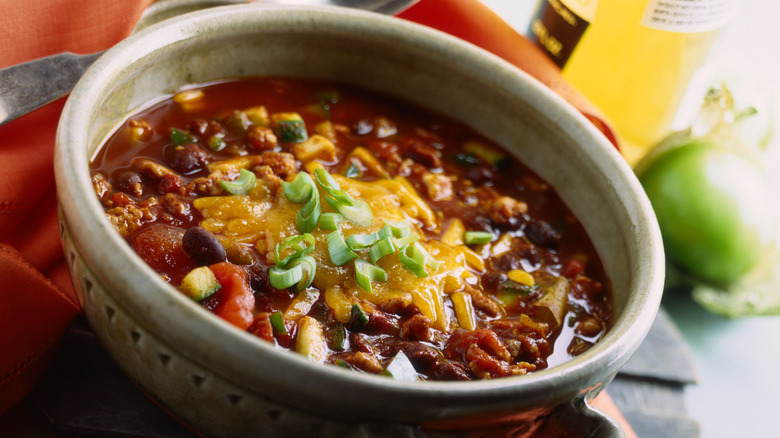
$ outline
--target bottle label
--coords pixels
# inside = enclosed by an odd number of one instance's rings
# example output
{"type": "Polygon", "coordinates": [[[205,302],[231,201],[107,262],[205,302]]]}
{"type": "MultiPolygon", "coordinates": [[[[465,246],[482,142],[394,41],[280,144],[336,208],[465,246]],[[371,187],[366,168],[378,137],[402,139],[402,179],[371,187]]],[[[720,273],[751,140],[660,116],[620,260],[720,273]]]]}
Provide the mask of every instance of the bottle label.
{"type": "Polygon", "coordinates": [[[595,16],[595,11],[597,0],[545,0],[541,4],[530,25],[529,32],[533,39],[560,68],[564,66],[589,24],[595,16]]]}
{"type": "Polygon", "coordinates": [[[722,27],[732,19],[736,12],[736,1],[732,0],[649,0],[641,21],[641,25],[655,29],[684,33],[691,33],[711,31],[722,27]]]}

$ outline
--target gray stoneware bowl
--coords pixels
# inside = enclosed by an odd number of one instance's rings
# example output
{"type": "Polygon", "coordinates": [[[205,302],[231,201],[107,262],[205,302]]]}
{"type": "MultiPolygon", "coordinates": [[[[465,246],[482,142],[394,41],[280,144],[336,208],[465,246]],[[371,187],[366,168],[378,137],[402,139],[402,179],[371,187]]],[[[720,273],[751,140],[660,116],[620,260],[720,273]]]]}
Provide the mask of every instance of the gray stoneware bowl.
{"type": "Polygon", "coordinates": [[[55,157],[62,237],[72,279],[90,325],[113,358],[142,390],[171,414],[208,436],[445,436],[463,429],[524,433],[548,417],[559,430],[586,436],[622,436],[619,426],[586,404],[610,381],[638,347],[652,324],[662,293],[664,259],[659,231],[649,203],[630,169],[608,141],[571,107],[530,77],[496,57],[450,36],[392,17],[346,9],[243,5],[198,11],[148,27],[111,49],[89,69],[71,95],[61,117],[55,157]],[[128,113],[187,84],[245,75],[307,76],[351,83],[396,95],[461,120],[504,146],[554,186],[583,223],[597,246],[614,289],[616,325],[596,346],[570,362],[525,376],[473,382],[402,382],[313,363],[299,355],[274,349],[271,345],[220,320],[162,281],[131,249],[107,221],[91,185],[88,163],[103,140],[128,113]]]}

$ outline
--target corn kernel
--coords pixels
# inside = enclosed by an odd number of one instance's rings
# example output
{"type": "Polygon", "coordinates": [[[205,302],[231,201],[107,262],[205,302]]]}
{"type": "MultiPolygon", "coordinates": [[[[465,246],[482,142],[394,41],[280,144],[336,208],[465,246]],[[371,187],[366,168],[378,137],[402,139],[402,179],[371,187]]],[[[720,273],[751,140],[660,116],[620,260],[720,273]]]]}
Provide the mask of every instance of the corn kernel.
{"type": "Polygon", "coordinates": [[[527,272],[519,269],[508,271],[507,275],[509,279],[518,283],[523,284],[528,286],[532,286],[535,284],[535,280],[533,276],[527,272]]]}

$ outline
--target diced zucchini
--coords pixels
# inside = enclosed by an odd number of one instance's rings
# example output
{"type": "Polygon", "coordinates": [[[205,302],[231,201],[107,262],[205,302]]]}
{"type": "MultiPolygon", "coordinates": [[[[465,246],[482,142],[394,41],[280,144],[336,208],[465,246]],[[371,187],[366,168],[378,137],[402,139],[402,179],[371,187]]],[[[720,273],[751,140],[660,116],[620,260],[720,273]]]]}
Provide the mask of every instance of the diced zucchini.
{"type": "Polygon", "coordinates": [[[350,325],[350,329],[353,331],[358,331],[368,323],[369,319],[368,315],[365,313],[359,305],[355,303],[351,306],[350,325]]]}
{"type": "Polygon", "coordinates": [[[331,350],[338,351],[343,351],[344,349],[346,338],[346,332],[345,328],[343,324],[337,322],[329,327],[328,328],[328,334],[329,346],[331,350]]]}
{"type": "Polygon", "coordinates": [[[394,378],[395,380],[410,381],[416,381],[420,380],[419,374],[417,372],[408,357],[401,351],[396,354],[396,355],[382,372],[381,374],[387,376],[394,378]]]}
{"type": "Polygon", "coordinates": [[[180,286],[180,290],[187,294],[191,298],[197,302],[208,297],[220,289],[221,285],[212,271],[207,266],[203,266],[194,269],[187,274],[183,279],[180,286]]]}
{"type": "Polygon", "coordinates": [[[322,328],[319,322],[313,318],[308,316],[304,316],[298,322],[298,331],[296,343],[296,351],[314,361],[319,362],[324,361],[327,350],[326,342],[324,337],[322,328]]]}
{"type": "Polygon", "coordinates": [[[271,116],[274,130],[276,134],[282,142],[292,142],[299,143],[305,141],[308,137],[306,127],[303,119],[298,113],[292,112],[285,113],[276,113],[271,116]]]}

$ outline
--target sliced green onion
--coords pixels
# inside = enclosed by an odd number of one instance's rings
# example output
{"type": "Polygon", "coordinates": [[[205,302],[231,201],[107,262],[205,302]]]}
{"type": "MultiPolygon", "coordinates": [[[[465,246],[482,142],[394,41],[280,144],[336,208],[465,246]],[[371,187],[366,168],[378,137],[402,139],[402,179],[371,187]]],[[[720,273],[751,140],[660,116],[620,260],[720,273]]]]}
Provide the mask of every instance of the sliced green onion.
{"type": "Polygon", "coordinates": [[[304,203],[308,201],[312,194],[312,192],[317,190],[313,180],[309,174],[305,172],[299,172],[293,181],[291,182],[282,181],[281,184],[286,197],[290,201],[296,203],[304,203]]]}
{"type": "Polygon", "coordinates": [[[320,217],[319,225],[321,229],[326,230],[336,230],[344,219],[342,215],[338,213],[329,212],[327,213],[323,213],[320,217]]]}
{"type": "Polygon", "coordinates": [[[378,239],[376,233],[371,233],[369,234],[355,234],[351,235],[346,238],[346,242],[349,247],[354,250],[358,250],[363,249],[369,247],[375,243],[378,239]]]}
{"type": "Polygon", "coordinates": [[[293,262],[294,266],[301,266],[303,269],[303,278],[296,284],[294,289],[297,291],[307,288],[313,283],[314,278],[316,274],[316,270],[317,262],[313,257],[309,256],[305,256],[293,262]]]}
{"type": "Polygon", "coordinates": [[[175,145],[182,145],[187,143],[191,143],[195,141],[194,137],[185,131],[175,128],[170,128],[170,134],[171,142],[175,145]]]}
{"type": "Polygon", "coordinates": [[[463,236],[464,243],[467,245],[480,244],[488,243],[492,241],[493,237],[492,233],[484,231],[466,231],[463,236]]]}
{"type": "Polygon", "coordinates": [[[315,171],[315,178],[318,184],[329,194],[333,197],[335,192],[341,190],[340,186],[336,180],[323,168],[317,168],[315,171]]]}
{"type": "Polygon", "coordinates": [[[298,230],[303,233],[309,233],[317,227],[321,214],[321,210],[319,192],[315,189],[312,193],[312,195],[304,206],[297,213],[296,217],[298,230]]]}
{"type": "Polygon", "coordinates": [[[386,225],[376,232],[368,234],[354,234],[347,237],[346,242],[351,249],[356,250],[363,249],[371,246],[381,239],[393,237],[391,229],[386,225]]]}
{"type": "Polygon", "coordinates": [[[387,237],[378,241],[370,248],[369,253],[370,258],[372,263],[376,263],[380,259],[387,255],[394,253],[396,248],[395,247],[392,238],[387,237]]]}
{"type": "Polygon", "coordinates": [[[326,197],[326,200],[330,206],[343,215],[345,219],[359,226],[369,226],[373,224],[373,214],[369,205],[363,201],[355,201],[354,205],[346,205],[335,202],[334,198],[326,197]]]}
{"type": "Polygon", "coordinates": [[[362,289],[368,292],[372,292],[371,281],[387,282],[387,274],[383,269],[362,259],[355,259],[355,270],[357,283],[362,289]]]}
{"type": "Polygon", "coordinates": [[[415,243],[419,238],[419,234],[410,234],[410,235],[393,239],[393,243],[396,248],[400,248],[407,245],[411,245],[415,243]]]}
{"type": "Polygon", "coordinates": [[[314,181],[308,173],[304,172],[299,172],[294,180],[290,183],[283,181],[282,186],[285,195],[289,201],[296,203],[307,203],[297,212],[297,228],[303,233],[308,233],[314,230],[319,222],[321,211],[319,192],[314,181]]]}
{"type": "Polygon", "coordinates": [[[334,265],[338,266],[342,266],[357,258],[357,254],[348,247],[339,229],[330,233],[326,236],[327,240],[330,257],[334,265]]]}
{"type": "Polygon", "coordinates": [[[234,195],[244,195],[251,191],[255,187],[256,181],[256,177],[254,173],[246,169],[241,169],[238,178],[233,181],[226,181],[224,180],[220,181],[220,186],[226,191],[234,195]]]}
{"type": "Polygon", "coordinates": [[[351,310],[350,321],[349,326],[352,331],[358,331],[368,323],[369,319],[368,315],[365,313],[359,305],[355,303],[352,305],[351,310]]]}
{"type": "Polygon", "coordinates": [[[309,254],[315,248],[315,239],[310,233],[304,233],[306,234],[291,236],[287,237],[281,244],[277,244],[275,250],[275,264],[282,268],[287,268],[291,266],[292,262],[309,254]],[[280,258],[280,254],[285,252],[290,249],[293,252],[283,259],[280,258]]]}
{"type": "Polygon", "coordinates": [[[393,237],[399,238],[408,236],[412,234],[409,223],[405,221],[401,221],[397,222],[395,221],[385,220],[385,227],[388,227],[393,237]]]}
{"type": "Polygon", "coordinates": [[[425,255],[420,251],[416,245],[407,245],[399,249],[398,254],[399,260],[408,271],[421,278],[429,276],[425,270],[425,255]]]}
{"type": "Polygon", "coordinates": [[[430,268],[435,271],[439,270],[440,262],[431,256],[429,252],[422,247],[419,242],[415,242],[414,245],[423,255],[424,259],[424,265],[430,268]]]}
{"type": "Polygon", "coordinates": [[[434,270],[438,270],[440,262],[436,260],[416,241],[414,244],[405,246],[399,249],[398,255],[399,259],[406,269],[418,277],[424,277],[428,276],[424,269],[426,266],[434,270]]]}
{"type": "Polygon", "coordinates": [[[221,137],[217,135],[214,135],[208,138],[208,145],[211,150],[217,152],[215,151],[220,151],[225,148],[227,144],[221,137]]]}
{"type": "Polygon", "coordinates": [[[281,335],[286,335],[288,333],[281,311],[276,311],[270,315],[269,319],[274,332],[281,335]]]}
{"type": "Polygon", "coordinates": [[[269,268],[269,282],[275,289],[286,289],[298,283],[302,280],[304,275],[303,268],[301,265],[295,265],[289,268],[284,268],[277,265],[269,268]]]}
{"type": "Polygon", "coordinates": [[[353,223],[360,226],[370,226],[373,222],[373,215],[371,210],[367,203],[356,200],[347,192],[341,189],[337,181],[323,168],[319,168],[315,170],[315,178],[317,182],[330,196],[326,198],[327,203],[335,210],[344,216],[344,218],[353,223]]]}

